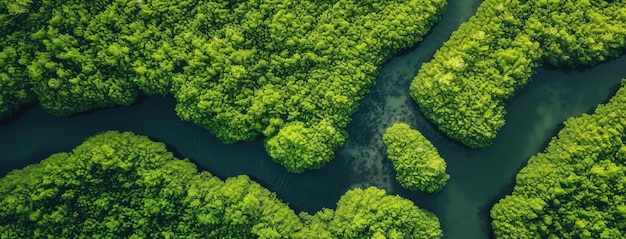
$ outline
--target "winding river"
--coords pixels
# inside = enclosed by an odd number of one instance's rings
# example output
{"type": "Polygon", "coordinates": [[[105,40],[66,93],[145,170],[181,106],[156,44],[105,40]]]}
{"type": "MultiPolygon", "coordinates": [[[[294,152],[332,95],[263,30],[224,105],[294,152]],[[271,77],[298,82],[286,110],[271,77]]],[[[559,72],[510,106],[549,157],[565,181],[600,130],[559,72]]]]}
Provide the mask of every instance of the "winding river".
{"type": "Polygon", "coordinates": [[[38,106],[26,107],[13,117],[0,121],[0,176],[4,176],[8,171],[37,162],[55,152],[69,151],[91,135],[107,130],[132,131],[165,143],[178,157],[187,158],[196,163],[200,169],[207,170],[222,178],[243,174],[250,175],[253,179],[274,192],[295,210],[313,212],[325,207],[333,208],[341,195],[350,188],[374,185],[412,200],[419,206],[435,213],[440,219],[445,238],[491,238],[489,210],[497,200],[512,191],[515,175],[531,155],[540,151],[562,126],[562,122],[569,117],[592,111],[597,104],[605,102],[615,93],[621,79],[626,77],[626,56],[589,69],[579,70],[539,69],[531,83],[508,103],[506,125],[502,128],[492,146],[482,149],[469,149],[449,139],[420,114],[417,106],[409,97],[408,86],[422,63],[427,61],[457,27],[473,15],[481,0],[449,0],[449,6],[444,16],[422,43],[397,55],[385,65],[377,79],[377,84],[363,100],[348,129],[350,137],[335,159],[321,169],[300,174],[291,174],[272,161],[264,150],[262,141],[225,145],[205,130],[188,122],[182,122],[173,111],[175,102],[172,97],[153,96],[143,97],[131,106],[105,109],[83,113],[69,117],[55,117],[47,114],[38,106]],[[448,164],[448,173],[452,176],[443,191],[433,194],[413,192],[402,189],[394,179],[395,173],[384,152],[381,136],[386,128],[396,122],[406,122],[423,133],[438,149],[448,164]]]}

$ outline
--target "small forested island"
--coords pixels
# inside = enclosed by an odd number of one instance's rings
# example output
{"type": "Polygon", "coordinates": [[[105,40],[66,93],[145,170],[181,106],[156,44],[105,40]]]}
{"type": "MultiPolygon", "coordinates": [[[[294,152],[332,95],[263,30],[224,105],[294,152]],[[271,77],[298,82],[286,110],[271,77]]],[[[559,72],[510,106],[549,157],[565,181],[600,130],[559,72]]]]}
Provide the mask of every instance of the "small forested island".
{"type": "Polygon", "coordinates": [[[441,157],[433,144],[418,131],[411,129],[409,125],[405,123],[396,123],[387,129],[382,138],[385,145],[388,156],[391,161],[396,172],[396,178],[403,187],[413,190],[419,190],[427,192],[433,192],[440,191],[445,185],[450,176],[446,172],[446,162],[441,157]]]}
{"type": "Polygon", "coordinates": [[[91,137],[71,152],[54,154],[38,163],[13,171],[0,180],[0,238],[45,238],[49,236],[64,238],[303,238],[442,238],[438,219],[430,212],[420,209],[409,200],[396,196],[387,195],[384,190],[372,187],[365,189],[354,189],[347,192],[340,199],[335,210],[325,209],[311,216],[305,212],[297,214],[273,194],[246,176],[230,178],[223,181],[206,171],[198,172],[194,164],[174,157],[162,143],[153,142],[148,137],[110,131],[91,137]]]}

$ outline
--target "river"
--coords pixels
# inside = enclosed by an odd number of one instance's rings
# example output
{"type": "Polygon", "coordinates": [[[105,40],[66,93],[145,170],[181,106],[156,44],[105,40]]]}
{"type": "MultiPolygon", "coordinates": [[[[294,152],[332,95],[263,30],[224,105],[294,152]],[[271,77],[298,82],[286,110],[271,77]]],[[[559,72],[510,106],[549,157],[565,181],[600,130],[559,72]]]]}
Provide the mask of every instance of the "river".
{"type": "Polygon", "coordinates": [[[363,100],[348,129],[350,136],[333,160],[321,169],[298,174],[290,174],[267,156],[262,141],[225,145],[207,131],[188,122],[182,122],[174,112],[175,100],[170,96],[144,96],[131,106],[98,110],[67,117],[55,117],[47,114],[38,106],[25,107],[13,117],[0,121],[0,177],[9,171],[41,160],[53,153],[69,151],[91,135],[107,130],[131,131],[165,143],[178,157],[190,159],[202,169],[207,170],[223,179],[235,175],[246,174],[273,192],[296,211],[315,212],[323,207],[334,208],[339,197],[350,188],[374,185],[386,189],[388,193],[398,194],[413,201],[419,206],[435,213],[440,219],[445,238],[491,238],[489,210],[497,200],[512,191],[515,174],[523,167],[530,156],[540,151],[562,126],[562,122],[569,117],[592,111],[597,104],[605,102],[615,93],[621,79],[626,77],[626,56],[585,70],[539,69],[532,82],[507,104],[506,124],[498,134],[493,145],[483,149],[469,149],[449,139],[419,113],[418,107],[409,97],[408,86],[422,63],[428,60],[456,28],[473,15],[481,0],[450,0],[448,8],[442,19],[425,38],[421,44],[402,52],[386,63],[377,79],[377,84],[363,100]],[[423,133],[438,149],[448,165],[448,172],[451,176],[446,187],[439,193],[429,194],[404,190],[394,179],[395,173],[385,154],[381,138],[385,128],[396,122],[406,122],[423,133]]]}

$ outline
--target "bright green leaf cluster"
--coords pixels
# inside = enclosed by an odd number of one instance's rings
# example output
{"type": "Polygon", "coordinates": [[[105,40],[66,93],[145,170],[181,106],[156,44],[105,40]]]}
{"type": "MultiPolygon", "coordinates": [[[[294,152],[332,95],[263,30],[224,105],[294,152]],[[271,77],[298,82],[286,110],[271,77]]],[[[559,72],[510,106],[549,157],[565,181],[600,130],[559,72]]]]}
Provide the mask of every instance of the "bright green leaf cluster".
{"type": "Polygon", "coordinates": [[[32,3],[33,0],[0,0],[0,8],[5,9],[8,13],[13,14],[17,14],[26,12],[29,8],[32,3]]]}
{"type": "Polygon", "coordinates": [[[539,1],[533,2],[532,9],[542,9],[534,13],[526,19],[524,30],[531,38],[540,43],[543,51],[543,59],[554,66],[564,65],[572,67],[594,65],[609,59],[618,57],[626,47],[626,3],[622,1],[589,0],[587,1],[539,1]]]}
{"type": "Polygon", "coordinates": [[[332,158],[347,136],[345,129],[360,100],[373,84],[380,65],[394,53],[419,42],[440,17],[446,6],[446,0],[300,1],[223,1],[159,0],[141,1],[113,0],[92,2],[51,0],[34,3],[28,0],[16,2],[0,1],[0,28],[10,33],[7,38],[0,40],[3,51],[0,56],[0,116],[14,111],[19,105],[36,97],[45,109],[56,115],[65,115],[92,109],[132,103],[139,94],[173,94],[177,100],[176,112],[182,119],[193,122],[209,130],[227,143],[255,139],[262,134],[270,138],[316,137],[312,132],[328,126],[338,133],[326,138],[310,138],[312,145],[268,142],[273,157],[294,172],[319,167],[332,158]],[[306,153],[300,164],[294,156],[296,151],[306,153]]]}
{"type": "Polygon", "coordinates": [[[110,131],[91,137],[71,152],[55,154],[37,164],[13,171],[0,180],[0,238],[224,238],[361,238],[368,236],[395,238],[441,238],[441,231],[438,220],[432,213],[420,209],[410,201],[397,196],[386,195],[385,191],[375,188],[350,190],[338,201],[337,210],[325,209],[312,216],[302,212],[300,217],[271,192],[245,176],[230,178],[223,181],[207,172],[198,172],[195,166],[186,160],[177,159],[167,150],[164,144],[150,141],[148,137],[110,131]]]}
{"type": "Polygon", "coordinates": [[[403,187],[412,190],[419,190],[429,192],[433,192],[440,191],[445,185],[450,176],[446,172],[446,163],[432,143],[422,135],[419,131],[411,129],[409,125],[405,123],[396,123],[387,129],[382,138],[386,148],[387,154],[392,163],[396,173],[396,178],[403,187]]]}
{"type": "Polygon", "coordinates": [[[492,224],[495,234],[499,238],[623,238],[626,230],[626,147],[624,140],[626,136],[626,81],[622,81],[622,87],[607,104],[599,106],[592,115],[585,114],[579,117],[568,119],[565,123],[565,128],[550,142],[545,151],[530,158],[528,164],[517,175],[515,188],[512,194],[499,201],[491,210],[492,224]]]}
{"type": "Polygon", "coordinates": [[[396,196],[386,195],[385,191],[374,187],[370,187],[364,190],[358,188],[346,192],[340,199],[334,212],[329,209],[324,209],[311,216],[306,214],[302,215],[306,228],[292,237],[301,239],[316,238],[344,238],[349,239],[372,238],[380,239],[387,238],[416,238],[431,239],[443,237],[438,218],[432,213],[420,209],[409,200],[396,196]]]}
{"type": "Polygon", "coordinates": [[[23,104],[31,102],[35,99],[35,94],[32,92],[28,73],[26,70],[27,65],[32,61],[33,54],[37,49],[36,44],[30,40],[29,34],[34,31],[37,22],[41,22],[40,15],[29,15],[25,16],[17,13],[24,12],[32,2],[28,0],[16,1],[12,1],[0,0],[0,41],[0,118],[6,117],[16,110],[23,104]]]}
{"type": "Polygon", "coordinates": [[[592,65],[620,54],[626,45],[626,2],[597,0],[583,1],[558,1],[486,0],[481,4],[476,13],[470,20],[459,27],[436,53],[433,60],[422,65],[410,88],[412,98],[417,102],[425,116],[438,125],[439,129],[455,139],[470,147],[485,147],[491,144],[499,129],[504,125],[505,101],[526,85],[533,73],[533,69],[546,62],[556,65],[567,65],[571,66],[592,65]]]}
{"type": "Polygon", "coordinates": [[[22,66],[28,57],[20,58],[19,53],[21,51],[25,51],[30,48],[27,44],[22,45],[20,49],[16,49],[12,46],[14,42],[19,42],[24,36],[18,33],[4,39],[0,39],[0,118],[7,116],[18,109],[23,104],[33,101],[35,97],[34,93],[29,90],[29,82],[22,79],[28,78],[22,66]]]}
{"type": "Polygon", "coordinates": [[[297,121],[290,122],[279,131],[277,135],[266,141],[266,147],[271,157],[286,167],[287,171],[298,173],[304,171],[304,169],[316,169],[321,167],[333,157],[334,149],[342,145],[345,139],[345,133],[334,128],[334,126],[323,119],[319,124],[315,125],[311,128],[307,128],[303,122],[297,121]]]}

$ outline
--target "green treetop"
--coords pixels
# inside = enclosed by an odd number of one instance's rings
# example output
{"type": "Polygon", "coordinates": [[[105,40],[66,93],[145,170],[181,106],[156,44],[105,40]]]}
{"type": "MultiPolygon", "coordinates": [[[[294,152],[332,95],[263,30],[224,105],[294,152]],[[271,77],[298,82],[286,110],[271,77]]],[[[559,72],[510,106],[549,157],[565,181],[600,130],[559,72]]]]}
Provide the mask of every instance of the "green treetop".
{"type": "Polygon", "coordinates": [[[446,163],[432,143],[422,135],[419,131],[411,129],[409,125],[405,123],[396,123],[387,129],[382,138],[387,150],[387,155],[392,162],[393,166],[396,171],[396,178],[401,185],[407,189],[434,192],[441,190],[445,185],[450,176],[446,172],[446,163]]]}

